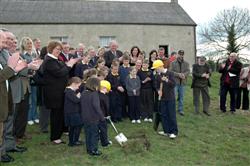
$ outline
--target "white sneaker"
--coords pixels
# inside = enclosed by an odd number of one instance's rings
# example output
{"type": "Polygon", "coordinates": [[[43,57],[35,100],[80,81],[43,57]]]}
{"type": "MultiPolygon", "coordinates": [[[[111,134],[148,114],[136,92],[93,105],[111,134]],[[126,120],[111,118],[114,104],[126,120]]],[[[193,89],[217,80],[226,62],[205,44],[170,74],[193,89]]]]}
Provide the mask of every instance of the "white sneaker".
{"type": "Polygon", "coordinates": [[[159,131],[158,134],[164,136],[168,136],[168,134],[166,133],[163,132],[165,131],[159,131]]]}
{"type": "Polygon", "coordinates": [[[109,144],[112,145],[112,141],[109,140],[109,144]]]}
{"type": "Polygon", "coordinates": [[[151,123],[154,121],[150,118],[149,117],[148,122],[152,122],[151,123]]]}
{"type": "Polygon", "coordinates": [[[38,124],[39,123],[39,119],[35,119],[34,122],[38,124]]]}
{"type": "Polygon", "coordinates": [[[142,122],[140,120],[136,120],[138,121],[136,122],[140,124],[142,122]]]}
{"type": "Polygon", "coordinates": [[[177,137],[175,134],[171,134],[170,133],[169,138],[173,139],[177,137]]]}
{"type": "Polygon", "coordinates": [[[144,122],[148,122],[148,119],[146,118],[145,117],[144,122]]]}
{"type": "Polygon", "coordinates": [[[30,125],[33,125],[35,123],[32,121],[28,121],[29,126],[30,125]]]}
{"type": "Polygon", "coordinates": [[[136,123],[136,120],[132,120],[131,123],[136,123]]]}

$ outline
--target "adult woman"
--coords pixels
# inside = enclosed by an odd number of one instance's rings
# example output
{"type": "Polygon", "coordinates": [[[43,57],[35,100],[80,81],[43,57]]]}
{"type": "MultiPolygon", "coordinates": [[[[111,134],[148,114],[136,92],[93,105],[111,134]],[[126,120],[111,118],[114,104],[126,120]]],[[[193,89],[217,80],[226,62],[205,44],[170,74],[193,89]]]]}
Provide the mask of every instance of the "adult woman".
{"type": "MultiPolygon", "coordinates": [[[[29,98],[30,101],[28,113],[28,124],[33,126],[34,122],[39,123],[37,112],[37,86],[31,85],[31,95],[29,96],[30,100],[29,98]]],[[[33,43],[33,41],[28,37],[23,37],[21,41],[20,52],[21,50],[21,56],[25,59],[27,63],[31,63],[36,57],[35,49],[33,43]]],[[[22,81],[28,84],[29,84],[29,80],[27,79],[26,79],[22,81]]],[[[34,72],[35,71],[31,70],[29,72],[30,77],[34,72]]]]}
{"type": "Polygon", "coordinates": [[[104,57],[105,49],[104,47],[100,47],[97,52],[97,55],[99,59],[103,59],[104,61],[104,57]]]}
{"type": "Polygon", "coordinates": [[[131,57],[131,61],[130,64],[134,66],[141,51],[140,50],[138,46],[133,46],[131,49],[130,53],[131,57]]]}
{"type": "Polygon", "coordinates": [[[68,79],[69,72],[72,67],[78,60],[79,59],[71,59],[67,62],[65,63],[58,60],[59,55],[62,49],[62,46],[60,42],[55,41],[51,41],[48,45],[47,49],[48,53],[42,65],[44,74],[44,81],[46,84],[44,87],[44,98],[45,106],[49,109],[51,110],[50,119],[50,123],[51,131],[50,140],[54,142],[52,143],[59,144],[63,143],[63,142],[60,138],[63,132],[64,122],[63,104],[64,102],[64,92],[68,79]]]}
{"type": "Polygon", "coordinates": [[[151,68],[153,63],[156,59],[158,55],[157,51],[155,50],[151,50],[149,54],[149,68],[151,68]]]}

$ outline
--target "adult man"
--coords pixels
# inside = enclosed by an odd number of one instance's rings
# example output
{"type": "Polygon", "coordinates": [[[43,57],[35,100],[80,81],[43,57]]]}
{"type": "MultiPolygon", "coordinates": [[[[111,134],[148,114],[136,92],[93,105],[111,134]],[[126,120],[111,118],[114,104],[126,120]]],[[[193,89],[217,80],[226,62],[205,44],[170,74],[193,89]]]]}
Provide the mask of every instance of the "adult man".
{"type": "MultiPolygon", "coordinates": [[[[14,105],[14,111],[10,112],[9,113],[7,118],[4,123],[4,141],[5,141],[3,149],[7,151],[14,152],[23,152],[27,150],[27,148],[23,147],[16,146],[16,141],[13,135],[13,127],[15,119],[15,117],[20,117],[17,115],[15,115],[16,110],[19,110],[18,106],[17,105],[23,100],[23,96],[21,95],[22,87],[21,79],[19,78],[19,74],[15,76],[14,76],[9,80],[12,98],[14,105]]],[[[4,32],[6,39],[5,37],[6,44],[2,46],[2,50],[0,54],[0,64],[4,67],[8,64],[8,60],[10,56],[10,50],[13,50],[14,45],[15,46],[14,42],[16,38],[15,38],[14,34],[8,31],[4,32]]],[[[24,70],[20,71],[21,76],[22,75],[27,75],[28,71],[27,66],[24,70]]],[[[33,63],[30,63],[29,67],[32,68],[33,63]]],[[[25,110],[20,109],[20,110],[24,111],[25,110]]],[[[12,54],[13,55],[16,53],[12,54]]]]}
{"type": "Polygon", "coordinates": [[[169,59],[165,56],[165,49],[162,47],[161,46],[158,50],[158,55],[157,59],[161,60],[164,64],[164,68],[169,68],[169,63],[170,63],[169,59]]]}
{"type": "MultiPolygon", "coordinates": [[[[14,76],[16,72],[18,72],[24,68],[25,68],[27,64],[23,61],[18,60],[20,59],[19,54],[16,53],[9,57],[5,66],[0,63],[0,90],[1,88],[0,94],[1,98],[0,99],[0,104],[1,108],[0,115],[0,162],[11,162],[15,160],[5,152],[4,130],[4,122],[7,118],[9,110],[10,112],[13,108],[13,106],[11,102],[12,100],[11,96],[9,83],[8,79],[14,76]]],[[[6,46],[6,37],[4,33],[0,29],[0,57],[2,54],[3,48],[7,47],[6,46]]]]}
{"type": "Polygon", "coordinates": [[[237,54],[233,52],[229,54],[229,56],[225,63],[221,64],[219,70],[219,71],[222,75],[221,74],[220,91],[220,109],[222,112],[226,112],[226,98],[228,91],[230,95],[230,109],[231,113],[234,113],[235,111],[236,100],[236,96],[239,86],[239,81],[240,73],[242,66],[242,65],[237,59],[237,54]]]}
{"type": "Polygon", "coordinates": [[[183,50],[179,50],[178,52],[177,59],[173,62],[170,65],[170,70],[174,72],[175,79],[176,83],[176,88],[175,86],[176,92],[176,94],[179,96],[177,97],[178,103],[178,111],[181,116],[184,116],[183,106],[183,102],[184,96],[185,85],[187,81],[188,75],[190,73],[189,64],[184,59],[184,52],[183,50]]]}
{"type": "Polygon", "coordinates": [[[82,57],[85,51],[85,45],[83,43],[79,43],[78,46],[76,53],[76,57],[78,57],[78,58],[82,57]]]}
{"type": "Polygon", "coordinates": [[[110,50],[104,53],[105,65],[110,68],[113,60],[114,58],[118,58],[120,61],[120,62],[122,61],[122,57],[123,53],[119,50],[117,50],[118,46],[118,43],[114,40],[112,40],[109,45],[110,50]]]}
{"type": "Polygon", "coordinates": [[[211,87],[210,82],[209,80],[211,72],[210,68],[208,64],[206,64],[206,58],[203,56],[198,58],[198,63],[193,65],[193,71],[192,69],[193,79],[192,86],[191,86],[193,89],[193,102],[195,109],[195,113],[198,114],[199,114],[200,94],[201,92],[203,103],[203,113],[207,115],[208,116],[210,116],[209,110],[208,110],[210,103],[210,99],[208,87],[211,87]]]}
{"type": "Polygon", "coordinates": [[[58,59],[61,61],[65,62],[69,61],[70,57],[69,58],[69,53],[70,45],[66,42],[62,42],[62,51],[59,56],[58,59]]]}
{"type": "Polygon", "coordinates": [[[40,57],[41,46],[41,42],[39,38],[35,38],[34,40],[33,38],[33,43],[36,51],[37,57],[40,57]]]}

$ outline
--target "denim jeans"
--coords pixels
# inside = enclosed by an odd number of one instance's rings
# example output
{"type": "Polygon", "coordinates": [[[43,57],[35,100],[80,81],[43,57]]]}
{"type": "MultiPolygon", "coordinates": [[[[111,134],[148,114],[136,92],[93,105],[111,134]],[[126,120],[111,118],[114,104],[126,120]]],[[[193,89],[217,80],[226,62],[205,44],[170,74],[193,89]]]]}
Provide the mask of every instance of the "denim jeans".
{"type": "Polygon", "coordinates": [[[37,108],[37,86],[31,86],[31,92],[29,100],[30,102],[29,106],[28,121],[34,120],[38,119],[37,108]]]}
{"type": "Polygon", "coordinates": [[[177,98],[178,104],[178,112],[183,112],[183,101],[184,97],[185,87],[184,85],[176,85],[175,90],[177,98]]]}
{"type": "Polygon", "coordinates": [[[169,100],[167,101],[163,100],[161,101],[160,102],[160,109],[162,121],[162,125],[164,132],[164,133],[173,134],[177,135],[178,133],[177,121],[176,119],[175,100],[169,100]]]}

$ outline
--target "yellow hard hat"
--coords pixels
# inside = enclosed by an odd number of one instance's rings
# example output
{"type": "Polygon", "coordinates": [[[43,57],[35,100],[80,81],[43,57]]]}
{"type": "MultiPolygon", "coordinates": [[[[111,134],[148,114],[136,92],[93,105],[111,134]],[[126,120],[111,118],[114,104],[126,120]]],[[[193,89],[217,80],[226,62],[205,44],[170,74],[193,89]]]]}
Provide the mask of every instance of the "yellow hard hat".
{"type": "Polygon", "coordinates": [[[109,81],[105,80],[101,80],[100,82],[100,86],[103,87],[105,87],[109,92],[111,89],[111,85],[109,81]]]}
{"type": "Polygon", "coordinates": [[[164,65],[162,61],[163,60],[155,60],[153,63],[153,67],[152,65],[151,69],[155,69],[161,67],[165,66],[164,65]]]}

